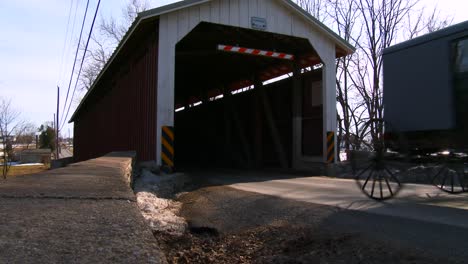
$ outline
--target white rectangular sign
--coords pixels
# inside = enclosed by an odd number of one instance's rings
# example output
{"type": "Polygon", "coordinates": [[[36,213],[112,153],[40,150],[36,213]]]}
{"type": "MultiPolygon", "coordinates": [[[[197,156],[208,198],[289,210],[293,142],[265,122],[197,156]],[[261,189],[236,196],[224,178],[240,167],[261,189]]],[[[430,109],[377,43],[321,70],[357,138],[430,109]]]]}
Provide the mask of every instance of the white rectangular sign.
{"type": "Polygon", "coordinates": [[[263,31],[267,29],[267,22],[265,18],[253,17],[251,17],[251,28],[254,29],[259,30],[263,30],[263,31]]]}

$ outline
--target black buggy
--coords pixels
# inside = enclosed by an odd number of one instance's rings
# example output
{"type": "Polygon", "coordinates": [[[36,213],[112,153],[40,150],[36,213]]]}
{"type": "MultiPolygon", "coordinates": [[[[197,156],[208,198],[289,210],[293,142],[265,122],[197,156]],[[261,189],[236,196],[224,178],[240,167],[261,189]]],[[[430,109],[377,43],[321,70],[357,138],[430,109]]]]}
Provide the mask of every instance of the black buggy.
{"type": "Polygon", "coordinates": [[[361,128],[367,134],[358,144],[356,150],[351,153],[351,161],[354,176],[361,190],[369,197],[378,200],[383,200],[393,197],[401,188],[408,170],[416,165],[426,167],[427,183],[433,184],[445,192],[456,194],[468,191],[468,21],[402,43],[385,49],[383,54],[384,72],[383,94],[384,118],[368,120],[361,128]]]}

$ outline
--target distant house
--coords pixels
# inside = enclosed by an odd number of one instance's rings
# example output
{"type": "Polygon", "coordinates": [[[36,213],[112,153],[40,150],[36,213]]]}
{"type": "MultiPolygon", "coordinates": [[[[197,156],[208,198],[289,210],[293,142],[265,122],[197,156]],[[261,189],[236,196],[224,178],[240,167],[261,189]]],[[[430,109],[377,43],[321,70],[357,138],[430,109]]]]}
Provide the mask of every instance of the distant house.
{"type": "Polygon", "coordinates": [[[11,142],[17,141],[16,140],[16,136],[14,135],[9,135],[11,136],[3,137],[0,136],[0,143],[3,143],[4,138],[11,142]]]}
{"type": "Polygon", "coordinates": [[[49,149],[27,149],[20,152],[20,163],[40,163],[49,164],[51,160],[51,150],[49,149]]]}
{"type": "Polygon", "coordinates": [[[3,158],[5,154],[5,150],[3,149],[4,147],[4,142],[12,142],[16,139],[15,138],[14,136],[2,137],[0,135],[0,158],[3,158]]]}
{"type": "Polygon", "coordinates": [[[4,138],[0,137],[0,158],[3,158],[4,154],[3,145],[3,139],[4,138]]]}

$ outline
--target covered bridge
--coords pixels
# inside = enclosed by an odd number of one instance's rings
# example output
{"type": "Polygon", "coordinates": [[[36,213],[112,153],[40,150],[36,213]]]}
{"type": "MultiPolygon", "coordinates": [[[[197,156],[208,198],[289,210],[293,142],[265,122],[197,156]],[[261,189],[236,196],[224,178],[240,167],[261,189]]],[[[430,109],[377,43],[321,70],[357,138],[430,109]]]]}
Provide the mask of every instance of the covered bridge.
{"type": "Polygon", "coordinates": [[[74,150],[77,161],[93,158],[111,151],[136,150],[139,161],[155,160],[160,164],[187,166],[272,167],[304,168],[313,163],[333,162],[337,156],[334,135],[336,128],[336,85],[335,59],[353,52],[352,46],[293,2],[288,0],[186,0],[140,13],[71,118],[74,123],[74,150]]]}

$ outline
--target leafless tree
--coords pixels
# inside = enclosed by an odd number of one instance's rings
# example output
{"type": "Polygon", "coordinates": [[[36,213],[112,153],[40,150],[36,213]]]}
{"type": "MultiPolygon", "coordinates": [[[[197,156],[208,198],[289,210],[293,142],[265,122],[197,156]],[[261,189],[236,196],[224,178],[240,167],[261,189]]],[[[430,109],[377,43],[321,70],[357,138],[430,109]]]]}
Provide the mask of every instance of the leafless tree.
{"type": "MultiPolygon", "coordinates": [[[[338,146],[343,145],[346,150],[352,149],[352,143],[358,132],[358,128],[363,121],[361,117],[364,110],[364,102],[357,96],[356,89],[352,81],[353,75],[352,62],[358,58],[358,54],[354,54],[337,59],[336,64],[337,80],[336,78],[337,90],[337,99],[338,127],[337,142],[338,146]]],[[[359,42],[362,34],[361,25],[357,23],[359,14],[356,3],[353,1],[327,0],[327,5],[330,7],[328,11],[329,16],[334,18],[337,33],[353,45],[357,47],[357,42],[359,42]]]]}
{"type": "Polygon", "coordinates": [[[329,13],[328,15],[327,8],[328,0],[296,0],[297,4],[313,16],[318,20],[324,23],[330,18],[329,13]]]}
{"type": "Polygon", "coordinates": [[[436,5],[429,13],[425,7],[420,10],[413,13],[407,15],[406,31],[405,38],[408,39],[412,39],[420,35],[433,32],[448,26],[453,23],[453,19],[447,16],[443,17],[440,13],[436,5]]]}
{"type": "MultiPolygon", "coordinates": [[[[139,13],[148,9],[150,4],[145,0],[130,0],[122,10],[122,19],[120,20],[112,16],[107,18],[101,16],[97,31],[92,34],[90,47],[88,47],[88,51],[85,59],[85,63],[80,78],[80,88],[87,91],[91,86],[110,57],[120,41],[123,37],[133,21],[139,13]]],[[[79,44],[83,50],[85,46],[85,42],[79,44]]]]}
{"type": "Polygon", "coordinates": [[[26,145],[26,149],[29,149],[30,144],[35,140],[35,135],[37,131],[37,127],[34,124],[30,123],[25,123],[24,126],[20,127],[15,133],[16,137],[16,143],[19,144],[26,145]]]}
{"type": "Polygon", "coordinates": [[[12,106],[11,100],[4,98],[0,98],[0,137],[2,149],[2,175],[4,179],[6,178],[8,171],[10,167],[9,162],[9,156],[8,154],[12,148],[13,142],[13,136],[17,133],[22,133],[24,126],[25,122],[20,119],[20,112],[12,106]]]}
{"type": "Polygon", "coordinates": [[[425,8],[418,10],[419,0],[297,0],[297,3],[314,15],[316,12],[323,13],[315,17],[327,17],[331,22],[327,24],[337,31],[342,37],[357,48],[356,53],[337,60],[337,64],[338,140],[342,140],[346,150],[351,150],[360,146],[355,146],[355,142],[361,140],[367,135],[375,137],[377,132],[375,127],[370,126],[368,131],[361,131],[362,124],[370,119],[379,119],[383,117],[382,67],[383,63],[382,56],[384,49],[398,42],[418,36],[425,33],[431,32],[451,24],[451,20],[441,17],[436,7],[429,14],[425,8]]]}
{"type": "MultiPolygon", "coordinates": [[[[383,97],[382,83],[383,64],[382,55],[384,49],[400,41],[405,40],[403,32],[406,30],[405,26],[408,25],[408,19],[416,14],[419,19],[418,23],[413,27],[414,33],[412,37],[435,30],[448,25],[450,21],[439,18],[436,8],[428,15],[423,11],[417,12],[416,7],[419,2],[418,0],[347,0],[356,2],[360,17],[360,22],[363,26],[362,38],[356,42],[358,51],[362,56],[360,60],[354,60],[354,66],[356,73],[353,82],[365,103],[366,109],[366,117],[370,119],[382,119],[384,110],[382,101],[383,97]]],[[[373,140],[382,132],[378,128],[371,125],[369,128],[370,135],[373,140]]]]}

